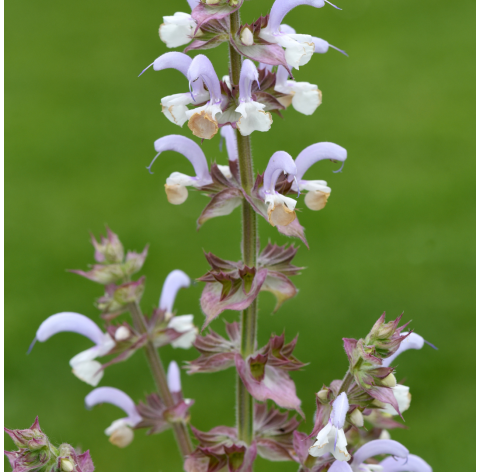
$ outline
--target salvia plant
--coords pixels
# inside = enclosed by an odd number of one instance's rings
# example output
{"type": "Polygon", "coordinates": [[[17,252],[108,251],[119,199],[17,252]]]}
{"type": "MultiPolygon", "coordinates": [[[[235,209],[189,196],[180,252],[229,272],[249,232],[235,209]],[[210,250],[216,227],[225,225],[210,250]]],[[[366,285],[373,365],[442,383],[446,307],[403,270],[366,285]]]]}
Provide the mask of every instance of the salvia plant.
{"type": "MultiPolygon", "coordinates": [[[[393,362],[405,349],[421,349],[427,342],[401,322],[401,316],[390,322],[382,315],[363,339],[343,338],[347,371],[343,378],[320,386],[310,399],[317,404],[310,435],[297,429],[306,421],[290,372],[307,366],[293,355],[297,340],[273,334],[266,345],[259,347],[256,337],[258,293],[270,291],[276,298],[275,311],[298,292],[291,279],[302,270],[292,263],[298,249],[292,245],[259,247],[258,219],[276,227],[281,234],[307,241],[296,211],[297,200],[302,192],[306,207],[317,212],[324,208],[332,191],[325,180],[305,180],[305,172],[321,159],[337,162],[336,171],[346,163],[347,151],[337,143],[319,142],[308,145],[295,159],[283,150],[274,151],[263,174],[254,176],[250,139],[252,132],[267,132],[273,124],[273,116],[291,105],[298,112],[310,116],[321,103],[322,95],[316,84],[294,81],[293,71],[307,64],[315,54],[337,49],[325,40],[295,30],[282,20],[298,4],[321,9],[328,0],[275,0],[269,14],[248,25],[240,23],[241,0],[188,0],[185,10],[165,17],[158,34],[168,48],[186,46],[183,52],[169,52],[156,59],[146,70],[177,69],[185,78],[176,94],[161,98],[162,112],[170,122],[181,127],[186,123],[194,136],[203,140],[219,135],[227,147],[228,163],[209,165],[201,147],[192,139],[177,134],[161,137],[153,143],[157,154],[148,169],[162,152],[175,151],[191,161],[194,176],[175,172],[166,178],[165,190],[169,203],[176,205],[186,202],[189,186],[211,198],[197,221],[198,228],[211,218],[227,215],[241,206],[242,224],[241,260],[231,262],[209,252],[205,254],[210,269],[197,280],[205,283],[199,304],[205,316],[202,326],[196,327],[192,314],[177,314],[173,304],[180,289],[192,285],[189,275],[174,269],[165,280],[157,307],[147,316],[140,306],[146,278],[136,278],[147,256],[148,247],[141,252],[126,252],[118,237],[109,229],[99,241],[92,236],[95,262],[88,271],[72,271],[105,287],[96,303],[105,328],[80,313],[64,312],[51,315],[39,326],[30,350],[59,332],[75,332],[88,338],[93,346],[73,357],[69,363],[74,375],[94,388],[84,400],[88,409],[102,403],[111,403],[125,412],[104,430],[111,443],[122,448],[133,442],[135,429],[145,429],[148,434],[158,434],[172,428],[186,472],[252,472],[258,455],[270,461],[293,461],[293,470],[308,472],[430,472],[432,467],[390,436],[389,429],[405,427],[402,414],[410,405],[409,387],[397,382],[393,362]],[[158,349],[170,344],[175,348],[197,350],[200,356],[183,367],[187,374],[206,374],[232,368],[237,372],[235,427],[229,420],[207,432],[197,429],[189,411],[195,400],[183,397],[180,368],[174,360],[165,371],[158,349]],[[157,389],[137,403],[125,392],[110,386],[97,387],[109,365],[127,360],[138,350],[144,350],[157,389]],[[228,73],[220,79],[208,57],[200,53],[191,59],[185,52],[213,48],[227,42],[231,58],[228,73]],[[225,333],[217,333],[208,325],[226,309],[239,312],[238,320],[225,324],[225,333]]],[[[28,430],[6,430],[19,450],[6,453],[14,472],[41,471],[91,472],[95,469],[88,451],[82,454],[66,443],[55,447],[40,428],[38,418],[28,430]]]]}

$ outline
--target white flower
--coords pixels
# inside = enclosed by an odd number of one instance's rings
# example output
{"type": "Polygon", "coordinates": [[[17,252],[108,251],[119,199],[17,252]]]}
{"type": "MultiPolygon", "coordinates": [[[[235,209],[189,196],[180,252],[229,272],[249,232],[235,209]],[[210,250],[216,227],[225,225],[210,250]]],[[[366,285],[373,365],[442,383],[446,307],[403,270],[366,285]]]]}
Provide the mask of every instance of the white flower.
{"type": "Polygon", "coordinates": [[[288,65],[297,69],[301,66],[308,63],[315,51],[315,45],[312,36],[304,34],[288,34],[280,32],[272,33],[266,28],[259,33],[259,37],[271,43],[276,43],[285,49],[285,58],[288,65]]]}
{"type": "Polygon", "coordinates": [[[218,168],[227,179],[231,179],[233,176],[229,166],[227,165],[217,165],[218,168]]]}
{"type": "Polygon", "coordinates": [[[312,115],[317,108],[322,102],[322,94],[317,85],[306,82],[297,82],[293,80],[288,80],[289,75],[287,70],[283,67],[279,65],[276,75],[276,84],[274,89],[279,92],[288,95],[293,95],[290,97],[281,99],[281,103],[286,106],[292,103],[293,108],[300,113],[307,115],[312,115]]]}
{"type": "Polygon", "coordinates": [[[124,418],[116,420],[105,430],[105,434],[109,437],[109,441],[114,445],[120,448],[124,448],[130,444],[134,438],[134,434],[129,424],[129,420],[124,418]]]}
{"type": "Polygon", "coordinates": [[[171,343],[174,348],[178,348],[189,349],[192,345],[196,337],[198,332],[197,328],[193,325],[193,315],[181,315],[172,317],[169,322],[168,327],[169,328],[173,329],[179,333],[186,333],[181,336],[173,341],[171,343]]]}
{"type": "Polygon", "coordinates": [[[160,26],[159,31],[160,39],[166,44],[168,48],[174,48],[189,43],[192,39],[196,26],[196,22],[189,13],[177,12],[172,16],[163,16],[164,23],[160,26]]]}
{"type": "Polygon", "coordinates": [[[323,180],[314,180],[310,181],[301,181],[298,188],[302,191],[305,190],[308,192],[305,197],[305,203],[308,208],[312,210],[316,211],[320,210],[324,208],[326,204],[331,192],[331,188],[327,186],[327,182],[323,180]]]}
{"type": "Polygon", "coordinates": [[[255,101],[249,101],[240,104],[235,111],[242,115],[237,123],[237,127],[242,136],[249,136],[253,131],[262,131],[264,132],[269,130],[273,121],[270,113],[263,111],[265,105],[255,101]]]}
{"type": "Polygon", "coordinates": [[[210,139],[218,132],[218,125],[216,117],[217,115],[222,113],[220,103],[207,103],[206,105],[187,111],[186,116],[189,121],[188,125],[194,135],[203,139],[210,139]]]}
{"type": "MultiPolygon", "coordinates": [[[[161,98],[162,112],[172,123],[182,126],[188,119],[187,113],[189,110],[187,105],[195,103],[190,93],[180,93],[161,98]]],[[[196,97],[196,103],[201,103],[209,99],[209,92],[204,90],[203,92],[196,97]]]]}
{"type": "Polygon", "coordinates": [[[343,429],[347,412],[349,408],[348,398],[345,392],[342,392],[334,401],[328,424],[318,433],[316,442],[309,448],[309,454],[315,457],[319,457],[327,453],[331,453],[338,461],[348,461],[351,457],[346,448],[347,442],[343,429]]]}

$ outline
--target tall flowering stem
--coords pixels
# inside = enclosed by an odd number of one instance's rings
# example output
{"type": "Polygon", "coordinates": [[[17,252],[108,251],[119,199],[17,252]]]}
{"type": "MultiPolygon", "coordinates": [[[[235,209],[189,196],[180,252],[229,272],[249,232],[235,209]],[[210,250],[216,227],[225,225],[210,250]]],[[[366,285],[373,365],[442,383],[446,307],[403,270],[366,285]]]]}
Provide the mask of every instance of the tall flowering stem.
{"type": "MultiPolygon", "coordinates": [[[[150,340],[145,345],[146,357],[155,383],[160,396],[168,408],[174,407],[175,403],[168,385],[166,374],[158,351],[150,340]]],[[[173,423],[172,427],[183,459],[193,451],[192,444],[186,423],[173,423]]],[[[129,307],[134,326],[140,333],[147,333],[147,328],[139,304],[136,302],[130,304],[129,307]]]]}
{"type": "MultiPolygon", "coordinates": [[[[252,442],[254,431],[254,401],[248,392],[241,378],[237,375],[237,427],[239,439],[245,441],[248,445],[252,442]]],[[[257,229],[256,214],[251,205],[244,199],[242,203],[242,255],[244,264],[249,267],[256,267],[257,235],[257,229]]],[[[237,128],[238,161],[242,187],[249,195],[254,184],[253,163],[251,149],[250,136],[242,136],[237,128]]],[[[254,352],[256,339],[257,311],[257,299],[254,299],[251,305],[241,313],[241,353],[245,358],[254,352]]],[[[232,84],[239,84],[242,61],[241,55],[234,48],[231,43],[229,47],[230,55],[230,76],[232,84]]],[[[231,35],[235,35],[240,26],[240,14],[238,10],[230,15],[230,25],[231,35]]]]}

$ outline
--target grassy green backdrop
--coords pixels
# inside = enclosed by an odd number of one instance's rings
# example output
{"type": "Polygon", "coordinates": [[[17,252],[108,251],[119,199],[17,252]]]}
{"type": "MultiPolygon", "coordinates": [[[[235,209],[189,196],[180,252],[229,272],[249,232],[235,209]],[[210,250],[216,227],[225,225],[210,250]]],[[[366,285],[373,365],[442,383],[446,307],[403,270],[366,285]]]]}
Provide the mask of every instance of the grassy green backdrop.
{"type": "MultiPolygon", "coordinates": [[[[275,315],[270,314],[275,302],[270,294],[261,295],[258,339],[264,344],[271,332],[285,330],[289,339],[299,332],[298,357],[311,365],[293,375],[308,419],[314,411],[313,391],[345,373],[347,363],[340,338],[364,336],[384,309],[391,319],[403,312],[415,330],[440,348],[405,353],[400,360],[398,374],[411,388],[413,402],[405,417],[410,430],[394,431],[393,437],[430,462],[435,470],[474,470],[474,88],[474,2],[465,0],[337,0],[343,11],[298,7],[285,20],[300,32],[316,35],[349,52],[349,59],[334,51],[316,56],[296,74],[296,78],[320,85],[325,101],[311,118],[287,109],[284,120],[276,117],[270,133],[252,135],[256,171],[263,171],[272,152],[283,149],[295,156],[306,146],[319,141],[333,141],[347,148],[350,156],[342,174],[332,174],[335,164],[318,164],[308,177],[327,179],[333,190],[328,206],[321,212],[303,211],[300,217],[312,249],[301,246],[296,263],[307,268],[295,281],[301,292],[275,315]]],[[[161,471],[182,470],[171,433],[148,437],[139,431],[130,447],[120,451],[109,443],[102,430],[123,414],[108,404],[87,413],[82,400],[91,388],[71,375],[68,360],[91,344],[79,335],[63,334],[36,346],[31,356],[24,355],[41,320],[58,311],[77,311],[98,320],[92,301],[102,293],[101,287],[64,271],[68,268],[83,268],[94,259],[87,232],[101,233],[106,223],[119,233],[127,248],[140,250],[147,243],[152,244],[145,268],[147,287],[143,305],[146,311],[156,303],[165,276],[176,267],[197,278],[207,269],[201,249],[232,259],[239,258],[240,213],[210,221],[197,233],[194,222],[207,200],[194,192],[183,206],[168,205],[162,186],[171,171],[191,172],[187,161],[173,153],[165,153],[155,165],[153,177],[144,169],[154,155],[152,141],[169,133],[190,134],[167,121],[160,112],[160,97],[187,90],[187,83],[177,71],[137,73],[167,50],[156,35],[162,16],[188,10],[185,2],[85,0],[81,2],[10,0],[6,5],[6,199],[5,423],[10,427],[28,427],[38,413],[43,428],[53,439],[89,448],[99,471],[161,471]]],[[[203,429],[234,422],[234,370],[182,378],[186,396],[197,399],[191,413],[196,427],[203,429]]],[[[127,362],[108,369],[101,384],[122,388],[136,400],[154,389],[141,352],[127,362]]],[[[198,324],[204,320],[197,301],[203,288],[199,285],[180,294],[176,305],[179,313],[193,313],[198,324]]],[[[245,23],[270,10],[270,0],[248,1],[242,9],[245,23]]],[[[220,77],[227,72],[227,47],[208,51],[220,77]]],[[[209,160],[226,163],[216,138],[202,145],[209,160]]],[[[164,361],[194,359],[196,352],[165,348],[164,361]]],[[[259,459],[257,471],[295,471],[294,463],[270,464],[259,459]]],[[[261,221],[261,241],[288,241],[261,221]]],[[[213,326],[222,330],[222,319],[234,320],[237,315],[228,311],[213,326]]]]}

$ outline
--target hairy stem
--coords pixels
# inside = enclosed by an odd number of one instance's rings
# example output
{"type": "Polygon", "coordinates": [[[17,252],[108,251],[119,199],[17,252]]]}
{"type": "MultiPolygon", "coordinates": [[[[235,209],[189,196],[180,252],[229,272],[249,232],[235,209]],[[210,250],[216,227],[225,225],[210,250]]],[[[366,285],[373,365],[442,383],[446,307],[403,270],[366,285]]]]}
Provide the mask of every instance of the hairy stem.
{"type": "MultiPolygon", "coordinates": [[[[166,375],[158,351],[150,340],[145,347],[145,352],[150,369],[159,394],[165,405],[169,408],[174,406],[174,401],[168,386],[166,375]]],[[[172,426],[182,457],[183,458],[192,452],[193,449],[189,432],[186,423],[173,423],[172,426]]],[[[134,327],[141,333],[147,333],[147,328],[141,310],[138,303],[130,303],[129,309],[132,316],[134,327]]]]}
{"type": "MultiPolygon", "coordinates": [[[[238,375],[237,380],[237,426],[239,439],[250,445],[254,436],[254,401],[238,375]]],[[[248,202],[244,200],[242,206],[242,255],[244,264],[249,267],[256,267],[257,245],[257,235],[256,214],[248,202]]],[[[241,313],[241,353],[245,358],[254,352],[256,341],[257,307],[257,299],[241,313]]],[[[237,129],[237,138],[239,161],[239,168],[242,187],[249,195],[254,184],[253,165],[250,140],[249,136],[242,136],[237,129]]],[[[232,84],[239,84],[240,73],[242,62],[241,57],[230,44],[230,76],[232,84]]],[[[234,36],[240,25],[240,18],[239,11],[230,15],[230,25],[231,35],[234,36]]]]}

